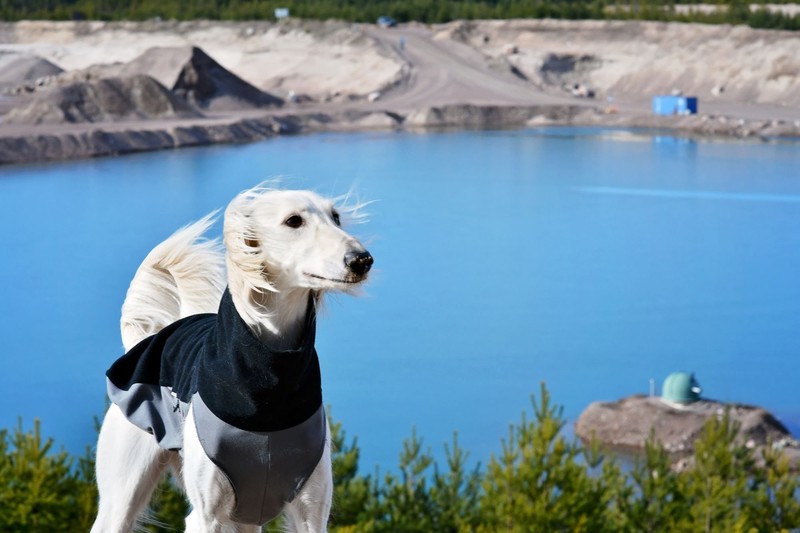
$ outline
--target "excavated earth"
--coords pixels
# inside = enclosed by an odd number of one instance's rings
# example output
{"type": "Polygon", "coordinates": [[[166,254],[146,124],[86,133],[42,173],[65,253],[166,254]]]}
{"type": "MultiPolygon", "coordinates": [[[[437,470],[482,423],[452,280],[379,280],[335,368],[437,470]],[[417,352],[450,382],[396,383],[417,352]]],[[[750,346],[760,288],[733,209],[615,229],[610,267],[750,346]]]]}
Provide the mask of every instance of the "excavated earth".
{"type": "Polygon", "coordinates": [[[457,22],[438,29],[437,38],[461,40],[497,61],[505,61],[533,84],[541,87],[582,85],[593,90],[599,99],[648,100],[652,94],[668,94],[673,91],[698,96],[702,102],[780,105],[792,108],[800,107],[800,35],[795,32],[761,31],[742,26],[689,24],[628,21],[580,21],[527,20],[509,21],[457,22]]]}
{"type": "Polygon", "coordinates": [[[389,29],[345,23],[290,20],[281,22],[36,22],[0,23],[0,163],[58,160],[203,144],[252,141],[278,134],[325,130],[518,127],[558,124],[582,124],[675,131],[683,135],[729,136],[774,139],[800,136],[800,36],[795,33],[737,27],[621,21],[575,21],[529,20],[460,22],[431,26],[412,23],[389,29]],[[648,110],[652,95],[678,93],[699,97],[699,115],[655,117],[648,110]]]}

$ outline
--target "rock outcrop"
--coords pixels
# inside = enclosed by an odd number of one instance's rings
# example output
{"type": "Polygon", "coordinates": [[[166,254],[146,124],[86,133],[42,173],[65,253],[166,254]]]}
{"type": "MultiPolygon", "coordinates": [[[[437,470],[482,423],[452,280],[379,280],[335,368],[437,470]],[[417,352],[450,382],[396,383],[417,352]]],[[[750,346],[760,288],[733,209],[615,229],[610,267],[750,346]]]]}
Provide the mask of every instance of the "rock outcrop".
{"type": "Polygon", "coordinates": [[[202,116],[182,99],[173,94],[151,77],[142,75],[109,78],[91,82],[78,82],[37,93],[33,100],[26,105],[12,110],[5,118],[5,122],[12,124],[54,124],[171,118],[188,118],[202,116]]]}
{"type": "Polygon", "coordinates": [[[750,448],[758,448],[764,446],[775,446],[783,449],[795,468],[800,468],[800,444],[773,415],[759,407],[737,404],[728,404],[710,400],[703,400],[687,404],[675,404],[664,401],[660,398],[636,395],[613,402],[595,402],[588,406],[575,423],[576,436],[586,440],[593,438],[610,447],[625,450],[642,450],[652,431],[656,439],[662,443],[667,451],[679,458],[692,454],[695,442],[709,417],[722,417],[727,410],[732,421],[739,424],[738,442],[750,448]]]}

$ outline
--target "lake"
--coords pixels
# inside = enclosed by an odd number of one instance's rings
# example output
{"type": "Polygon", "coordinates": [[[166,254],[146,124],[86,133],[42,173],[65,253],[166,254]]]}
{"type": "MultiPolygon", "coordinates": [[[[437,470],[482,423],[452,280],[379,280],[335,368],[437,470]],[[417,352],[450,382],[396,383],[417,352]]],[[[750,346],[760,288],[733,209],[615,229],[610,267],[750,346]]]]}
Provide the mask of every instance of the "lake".
{"type": "Polygon", "coordinates": [[[278,176],[286,186],[335,195],[354,189],[362,200],[371,200],[369,221],[350,229],[365,241],[375,258],[374,273],[363,297],[331,297],[319,321],[318,338],[325,401],[362,449],[361,470],[395,468],[402,441],[415,428],[440,459],[455,430],[473,460],[486,461],[544,381],[571,421],[591,402],[647,392],[650,377],[660,384],[671,371],[694,371],[707,397],[765,406],[798,434],[800,417],[800,145],[791,143],[707,142],[600,129],[558,128],[533,130],[425,134],[399,133],[324,134],[278,138],[257,144],[191,149],[67,163],[0,168],[0,248],[2,252],[0,428],[41,418],[44,433],[78,454],[95,441],[93,417],[104,412],[106,367],[122,353],[118,314],[130,279],[146,253],[175,229],[223,206],[239,191],[278,176]]]}

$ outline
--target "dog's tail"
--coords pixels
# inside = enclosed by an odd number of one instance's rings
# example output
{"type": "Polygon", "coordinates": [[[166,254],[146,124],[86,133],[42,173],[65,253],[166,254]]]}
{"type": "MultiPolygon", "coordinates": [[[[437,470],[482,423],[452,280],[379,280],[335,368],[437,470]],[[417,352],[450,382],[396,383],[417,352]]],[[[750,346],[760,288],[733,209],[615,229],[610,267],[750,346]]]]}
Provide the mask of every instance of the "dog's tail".
{"type": "Polygon", "coordinates": [[[216,312],[226,283],[224,255],[218,240],[207,240],[202,236],[214,222],[215,212],[179,230],[153,249],[143,261],[132,280],[122,307],[121,332],[124,346],[127,351],[141,340],[155,333],[180,318],[200,313],[216,312]]]}

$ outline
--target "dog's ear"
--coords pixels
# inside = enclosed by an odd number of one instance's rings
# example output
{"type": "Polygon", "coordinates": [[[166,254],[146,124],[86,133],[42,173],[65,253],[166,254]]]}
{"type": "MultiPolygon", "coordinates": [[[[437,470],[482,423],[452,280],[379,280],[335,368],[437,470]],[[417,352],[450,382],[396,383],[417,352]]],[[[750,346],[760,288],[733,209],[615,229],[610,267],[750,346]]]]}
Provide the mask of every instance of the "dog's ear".
{"type": "Polygon", "coordinates": [[[243,241],[245,246],[252,249],[259,249],[261,245],[260,241],[255,236],[255,231],[253,228],[253,219],[249,210],[251,209],[251,205],[247,205],[247,211],[242,212],[241,218],[242,226],[239,230],[241,233],[243,241]]]}
{"type": "Polygon", "coordinates": [[[248,261],[244,258],[260,254],[261,242],[254,226],[256,221],[252,214],[254,196],[252,191],[246,191],[239,195],[231,202],[226,210],[223,229],[225,245],[231,258],[238,262],[248,261]]]}

